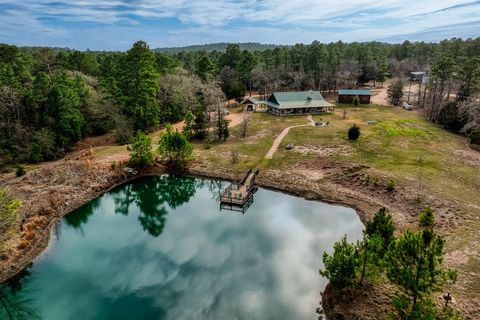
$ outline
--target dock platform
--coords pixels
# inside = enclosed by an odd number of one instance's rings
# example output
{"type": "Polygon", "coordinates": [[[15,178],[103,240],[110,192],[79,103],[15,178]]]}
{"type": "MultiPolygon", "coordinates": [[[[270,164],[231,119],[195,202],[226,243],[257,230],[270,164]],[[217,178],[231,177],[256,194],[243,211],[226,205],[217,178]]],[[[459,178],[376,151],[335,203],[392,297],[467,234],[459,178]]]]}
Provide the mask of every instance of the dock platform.
{"type": "Polygon", "coordinates": [[[259,173],[258,168],[254,173],[251,168],[244,177],[239,183],[232,183],[221,193],[220,198],[220,209],[223,209],[245,213],[246,210],[250,207],[253,202],[253,194],[259,189],[254,186],[255,179],[259,173]]]}

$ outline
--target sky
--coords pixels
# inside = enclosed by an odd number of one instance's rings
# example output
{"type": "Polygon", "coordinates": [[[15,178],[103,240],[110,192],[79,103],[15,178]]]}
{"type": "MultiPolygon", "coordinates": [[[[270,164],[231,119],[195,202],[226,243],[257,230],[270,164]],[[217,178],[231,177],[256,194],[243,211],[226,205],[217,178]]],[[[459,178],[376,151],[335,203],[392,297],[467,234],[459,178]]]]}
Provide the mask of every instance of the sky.
{"type": "Polygon", "coordinates": [[[418,41],[437,41],[451,37],[474,38],[480,36],[480,1],[458,0],[275,0],[247,0],[243,1],[223,0],[0,0],[0,42],[23,46],[53,46],[84,50],[127,50],[136,40],[145,40],[152,48],[181,46],[221,42],[253,42],[281,44],[310,43],[315,40],[329,42],[341,40],[345,42],[374,40],[387,42],[418,41]]]}

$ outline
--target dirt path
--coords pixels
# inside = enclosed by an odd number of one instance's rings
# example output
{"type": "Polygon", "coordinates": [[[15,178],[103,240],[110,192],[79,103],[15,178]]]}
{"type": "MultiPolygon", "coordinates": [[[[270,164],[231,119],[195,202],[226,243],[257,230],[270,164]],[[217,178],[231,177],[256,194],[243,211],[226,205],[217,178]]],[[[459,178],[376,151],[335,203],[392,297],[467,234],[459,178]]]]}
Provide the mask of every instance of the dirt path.
{"type": "MultiPolygon", "coordinates": [[[[242,122],[244,118],[245,112],[240,112],[242,113],[231,113],[225,116],[226,119],[230,121],[229,124],[229,129],[238,125],[242,122]]],[[[174,129],[179,130],[177,131],[182,131],[184,127],[184,121],[180,121],[172,125],[174,129]]]]}
{"type": "Polygon", "coordinates": [[[274,141],[270,149],[267,154],[266,153],[265,159],[272,159],[274,153],[277,151],[278,147],[282,141],[288,133],[290,129],[298,127],[309,126],[315,126],[315,123],[311,115],[307,115],[307,119],[309,122],[308,124],[292,126],[285,128],[281,133],[274,141]]]}
{"type": "Polygon", "coordinates": [[[388,106],[391,105],[389,99],[388,100],[387,86],[386,87],[385,84],[383,88],[376,88],[372,90],[374,94],[371,98],[371,103],[380,105],[384,105],[388,106]]]}

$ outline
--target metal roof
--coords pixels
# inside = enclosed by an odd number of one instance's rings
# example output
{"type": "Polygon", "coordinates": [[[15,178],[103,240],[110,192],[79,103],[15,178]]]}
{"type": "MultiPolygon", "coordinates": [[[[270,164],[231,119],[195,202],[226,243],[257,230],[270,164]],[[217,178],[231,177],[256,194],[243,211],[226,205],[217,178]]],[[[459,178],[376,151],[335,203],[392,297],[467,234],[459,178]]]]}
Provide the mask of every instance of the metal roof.
{"type": "Polygon", "coordinates": [[[298,92],[274,92],[268,100],[271,104],[267,104],[273,107],[281,109],[292,108],[320,107],[333,106],[334,105],[326,101],[323,97],[319,91],[302,91],[298,92]]]}
{"type": "Polygon", "coordinates": [[[264,104],[274,108],[285,109],[313,107],[319,107],[334,106],[334,105],[325,100],[319,91],[305,91],[303,92],[275,92],[270,96],[268,100],[264,101],[260,101],[254,98],[250,98],[244,101],[244,103],[250,102],[254,104],[264,104]]]}
{"type": "Polygon", "coordinates": [[[338,94],[341,95],[360,95],[364,96],[366,95],[371,96],[372,94],[371,90],[367,90],[349,89],[340,89],[342,90],[338,90],[338,94]]]}

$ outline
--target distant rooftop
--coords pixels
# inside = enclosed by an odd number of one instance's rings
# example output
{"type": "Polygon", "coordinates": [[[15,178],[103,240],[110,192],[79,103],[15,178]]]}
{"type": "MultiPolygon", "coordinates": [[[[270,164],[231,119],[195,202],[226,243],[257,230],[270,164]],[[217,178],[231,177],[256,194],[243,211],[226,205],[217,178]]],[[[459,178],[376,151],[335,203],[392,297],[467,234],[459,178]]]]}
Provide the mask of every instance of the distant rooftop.
{"type": "Polygon", "coordinates": [[[372,94],[371,90],[367,90],[349,89],[340,89],[342,90],[338,90],[338,94],[341,95],[350,95],[367,96],[365,95],[371,96],[372,94]]]}
{"type": "Polygon", "coordinates": [[[415,72],[410,72],[410,74],[415,75],[425,75],[426,73],[427,72],[419,71],[413,71],[415,72]]]}

